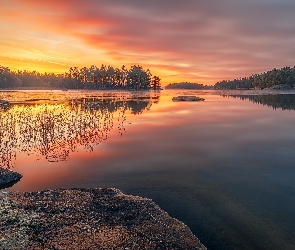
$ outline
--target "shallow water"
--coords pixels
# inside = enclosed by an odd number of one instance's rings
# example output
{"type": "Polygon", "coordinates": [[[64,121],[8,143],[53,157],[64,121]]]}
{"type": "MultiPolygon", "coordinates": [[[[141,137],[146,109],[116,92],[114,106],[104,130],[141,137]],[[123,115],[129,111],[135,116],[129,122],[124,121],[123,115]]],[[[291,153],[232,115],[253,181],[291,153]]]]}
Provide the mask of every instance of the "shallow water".
{"type": "Polygon", "coordinates": [[[30,191],[44,189],[82,187],[116,187],[127,193],[151,198],[172,216],[186,223],[191,229],[209,249],[295,249],[295,165],[295,110],[295,94],[290,92],[258,91],[175,91],[149,92],[78,92],[72,91],[34,92],[21,92],[0,92],[0,99],[12,102],[13,106],[0,112],[1,149],[0,153],[2,166],[11,168],[24,176],[21,181],[8,190],[30,191]],[[206,99],[204,102],[172,102],[172,95],[187,95],[195,94],[206,99]]]}

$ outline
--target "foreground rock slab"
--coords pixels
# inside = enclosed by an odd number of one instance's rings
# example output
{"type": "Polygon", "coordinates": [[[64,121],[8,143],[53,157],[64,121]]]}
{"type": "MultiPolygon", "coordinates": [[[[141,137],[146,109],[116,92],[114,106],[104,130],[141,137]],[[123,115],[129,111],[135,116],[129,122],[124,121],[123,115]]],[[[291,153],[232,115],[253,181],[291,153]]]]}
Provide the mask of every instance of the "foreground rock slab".
{"type": "Polygon", "coordinates": [[[16,183],[17,182],[22,178],[22,175],[16,172],[11,171],[7,169],[0,168],[0,189],[3,188],[9,187],[16,183]]]}
{"type": "Polygon", "coordinates": [[[174,97],[173,96],[172,101],[178,102],[189,101],[203,101],[206,99],[195,96],[176,96],[178,97],[174,97]]]}
{"type": "Polygon", "coordinates": [[[0,192],[0,246],[4,249],[206,249],[192,233],[186,225],[179,221],[170,217],[167,213],[160,209],[152,200],[135,196],[126,195],[116,189],[72,189],[68,190],[60,189],[37,192],[0,192]]]}

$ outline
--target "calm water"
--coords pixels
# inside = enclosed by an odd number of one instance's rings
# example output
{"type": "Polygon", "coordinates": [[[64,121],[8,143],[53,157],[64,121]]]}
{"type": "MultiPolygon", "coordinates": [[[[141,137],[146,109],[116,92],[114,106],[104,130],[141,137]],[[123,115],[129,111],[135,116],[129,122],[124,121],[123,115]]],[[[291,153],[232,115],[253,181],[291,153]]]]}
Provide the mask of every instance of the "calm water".
{"type": "Polygon", "coordinates": [[[8,190],[30,191],[44,189],[82,187],[116,187],[127,193],[151,198],[172,216],[186,223],[191,229],[209,249],[295,249],[295,95],[282,93],[278,95],[273,92],[253,92],[173,91],[129,93],[117,92],[0,92],[0,99],[12,101],[13,107],[0,110],[1,165],[23,174],[22,180],[8,190]],[[179,94],[196,94],[206,99],[204,102],[190,103],[176,103],[171,101],[172,96],[179,94]]]}

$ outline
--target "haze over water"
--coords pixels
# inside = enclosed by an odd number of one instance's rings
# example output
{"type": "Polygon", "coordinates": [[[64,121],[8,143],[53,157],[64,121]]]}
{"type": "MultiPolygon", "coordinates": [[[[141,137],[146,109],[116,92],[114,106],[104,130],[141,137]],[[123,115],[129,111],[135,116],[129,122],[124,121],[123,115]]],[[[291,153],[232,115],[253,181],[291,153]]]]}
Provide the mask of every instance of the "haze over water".
{"type": "Polygon", "coordinates": [[[10,108],[1,110],[1,165],[23,174],[22,180],[7,190],[20,191],[28,191],[59,188],[88,187],[113,187],[121,189],[125,193],[152,198],[157,204],[172,216],[186,223],[208,249],[292,249],[295,245],[295,199],[295,169],[294,165],[295,135],[295,95],[291,93],[283,96],[275,93],[243,91],[239,92],[189,91],[135,92],[64,92],[60,91],[46,92],[0,92],[0,99],[10,101],[14,104],[10,108]],[[181,95],[196,95],[205,98],[205,102],[172,102],[172,96],[181,95]]]}

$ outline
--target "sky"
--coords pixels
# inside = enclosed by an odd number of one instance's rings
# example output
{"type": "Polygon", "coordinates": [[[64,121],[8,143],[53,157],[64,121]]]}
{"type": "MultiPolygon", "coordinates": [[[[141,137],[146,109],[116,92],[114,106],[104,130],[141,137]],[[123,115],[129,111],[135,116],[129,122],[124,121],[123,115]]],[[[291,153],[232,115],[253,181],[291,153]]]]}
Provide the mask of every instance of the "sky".
{"type": "Polygon", "coordinates": [[[12,70],[28,70],[32,71],[62,73],[75,66],[80,67],[105,64],[116,67],[137,65],[141,65],[146,69],[150,69],[152,74],[160,76],[163,85],[173,82],[188,81],[211,85],[221,80],[247,76],[276,68],[295,65],[295,4],[294,0],[173,0],[54,0],[47,1],[32,0],[0,0],[0,65],[8,67],[12,70]]]}

